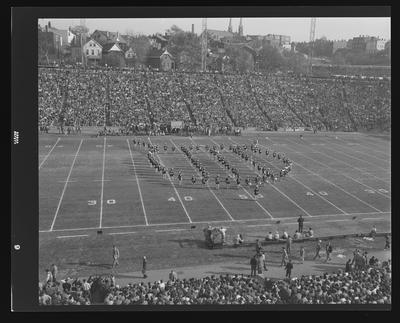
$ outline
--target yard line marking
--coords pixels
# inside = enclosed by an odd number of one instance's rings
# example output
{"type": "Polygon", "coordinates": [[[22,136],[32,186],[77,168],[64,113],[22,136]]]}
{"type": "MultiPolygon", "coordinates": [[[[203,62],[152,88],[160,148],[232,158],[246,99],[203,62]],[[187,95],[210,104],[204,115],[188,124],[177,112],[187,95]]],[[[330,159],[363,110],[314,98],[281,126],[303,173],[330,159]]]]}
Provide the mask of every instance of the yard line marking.
{"type": "Polygon", "coordinates": [[[133,234],[138,232],[116,232],[114,233],[109,233],[109,235],[116,235],[129,234],[133,234]]]}
{"type": "MultiPolygon", "coordinates": [[[[306,188],[317,196],[325,201],[331,205],[344,214],[346,214],[346,212],[338,207],[334,204],[316,192],[306,185],[304,184],[293,176],[292,176],[288,178],[290,178],[294,180],[306,188]]],[[[276,166],[266,159],[265,158],[261,158],[261,160],[263,160],[267,162],[270,165],[278,169],[276,166]]],[[[261,144],[258,144],[261,146],[267,148],[267,147],[261,144]]]]}
{"type": "Polygon", "coordinates": [[[57,236],[57,238],[67,238],[82,237],[86,237],[89,235],[71,235],[69,236],[57,236]]]}
{"type": "Polygon", "coordinates": [[[259,227],[268,226],[272,226],[275,224],[259,224],[257,225],[246,225],[246,227],[259,227]]]}
{"type": "MultiPolygon", "coordinates": [[[[355,150],[351,148],[351,151],[356,152],[358,152],[369,157],[383,161],[390,164],[390,160],[384,159],[379,158],[371,155],[365,152],[359,151],[360,150],[355,150]]],[[[371,162],[369,162],[363,159],[361,159],[350,154],[345,152],[344,150],[340,150],[342,154],[344,154],[351,158],[357,159],[372,165],[382,168],[382,167],[379,166],[371,162]]],[[[341,147],[342,148],[347,148],[347,147],[334,143],[332,143],[333,144],[341,147]]],[[[327,149],[334,150],[330,148],[329,148],[327,149]]],[[[331,144],[329,141],[328,144],[331,144]]]]}
{"type": "MultiPolygon", "coordinates": [[[[178,198],[182,206],[185,213],[188,218],[190,223],[192,223],[192,221],[182,201],[178,191],[177,190],[175,186],[170,177],[169,173],[167,171],[167,176],[178,198]]],[[[162,161],[160,156],[157,153],[156,155],[159,160],[161,165],[165,167],[165,166],[162,161]]],[[[148,137],[148,139],[151,145],[153,145],[150,139],[150,137],[148,137]]]]}
{"type": "Polygon", "coordinates": [[[134,162],[132,153],[130,145],[128,138],[127,140],[128,146],[131,159],[133,166],[135,177],[136,177],[135,180],[137,184],[138,189],[143,211],[146,225],[149,225],[145,208],[140,186],[139,184],[139,180],[137,175],[135,163],[134,162]]]}
{"type": "Polygon", "coordinates": [[[56,146],[60,139],[60,138],[59,136],[56,142],[50,150],[43,160],[40,164],[38,169],[40,170],[41,167],[47,159],[53,150],[56,146]]]}
{"type": "MultiPolygon", "coordinates": [[[[256,199],[256,198],[251,195],[243,186],[240,186],[246,193],[250,198],[254,200],[259,207],[268,215],[269,215],[271,219],[274,219],[271,213],[264,208],[256,199]]],[[[218,163],[214,161],[215,165],[216,164],[227,173],[225,169],[218,163]]],[[[212,139],[210,137],[210,140],[219,146],[219,144],[212,139]]]]}
{"type": "Polygon", "coordinates": [[[164,232],[179,231],[186,231],[190,229],[168,229],[166,230],[155,230],[155,232],[164,232]]]}
{"type": "Polygon", "coordinates": [[[105,163],[105,159],[106,141],[106,135],[104,138],[103,148],[104,146],[103,153],[103,157],[102,174],[102,178],[101,182],[102,182],[101,188],[100,205],[100,221],[99,228],[102,228],[102,224],[103,208],[103,204],[104,186],[104,179],[105,163]]]}
{"type": "MultiPolygon", "coordinates": [[[[307,157],[304,153],[298,152],[296,153],[304,156],[304,157],[331,169],[343,176],[348,178],[357,183],[366,187],[370,189],[375,190],[374,188],[366,184],[362,183],[358,181],[352,177],[345,174],[326,164],[320,161],[307,157]]],[[[391,196],[387,196],[387,195],[380,192],[376,192],[380,195],[386,198],[391,199],[391,196]]],[[[296,143],[294,141],[293,143],[298,145],[300,145],[296,143]]],[[[294,149],[290,148],[288,149],[292,149],[292,150],[294,149]]],[[[286,139],[289,140],[291,139],[286,139]]]]}
{"type": "MultiPolygon", "coordinates": [[[[366,212],[339,214],[327,214],[317,215],[312,218],[314,219],[327,217],[342,216],[356,216],[363,215],[380,214],[382,215],[387,214],[391,214],[391,211],[387,212],[366,212]]],[[[98,227],[90,227],[88,228],[64,229],[56,229],[52,231],[53,232],[76,231],[91,230],[98,229],[98,227]]],[[[114,229],[127,228],[146,227],[146,225],[128,225],[124,226],[117,226],[103,227],[103,229],[114,229]]],[[[266,221],[277,220],[275,219],[260,218],[256,219],[239,219],[234,221],[237,223],[241,222],[262,221],[266,221]]],[[[187,222],[179,222],[175,223],[170,223],[148,224],[149,227],[159,226],[180,225],[187,225],[187,222]]],[[[229,220],[216,220],[214,221],[206,221],[192,222],[192,224],[222,223],[233,223],[229,220]]],[[[283,218],[278,218],[282,221],[290,220],[294,219],[298,219],[298,217],[285,217],[283,218]]],[[[40,233],[51,233],[50,230],[41,230],[40,233]]],[[[282,223],[285,224],[291,224],[289,223],[282,223]]],[[[384,219],[383,217],[378,219],[384,219]]],[[[311,223],[308,220],[307,223],[311,223]]]]}
{"type": "MultiPolygon", "coordinates": [[[[379,150],[375,147],[374,151],[382,154],[388,156],[386,157],[390,157],[390,155],[389,155],[385,152],[379,150]]],[[[366,146],[366,145],[360,143],[360,145],[365,147],[369,149],[370,151],[371,147],[370,146],[366,146]]],[[[347,143],[349,143],[340,137],[338,136],[335,136],[339,139],[347,143]]],[[[372,146],[374,145],[376,144],[372,144],[372,146]]]]}
{"type": "Polygon", "coordinates": [[[67,181],[63,180],[65,181],[58,181],[56,182],[63,183],[70,182],[68,183],[75,182],[79,182],[76,180],[71,180],[67,181]]]}
{"type": "Polygon", "coordinates": [[[82,138],[81,140],[74,158],[69,171],[64,187],[55,213],[50,230],[51,231],[53,231],[53,228],[59,211],[63,197],[65,193],[68,182],[77,157],[81,147],[83,140],[82,138]]]}
{"type": "MultiPolygon", "coordinates": [[[[251,194],[251,193],[248,192],[244,187],[240,185],[241,189],[253,200],[254,200],[259,207],[272,219],[274,219],[270,212],[265,209],[251,194]]],[[[223,171],[229,175],[229,174],[220,164],[215,161],[213,162],[220,167],[223,171]]],[[[190,138],[194,144],[196,144],[194,140],[191,138],[190,138]]],[[[213,141],[215,144],[216,142],[211,139],[209,140],[213,141]]]]}
{"type": "Polygon", "coordinates": [[[93,180],[93,182],[101,182],[112,181],[108,179],[104,179],[102,180],[93,180]]]}
{"type": "MultiPolygon", "coordinates": [[[[211,189],[209,185],[209,183],[207,183],[208,190],[210,191],[210,192],[215,198],[221,206],[225,211],[226,213],[232,221],[236,221],[234,219],[229,212],[224,206],[217,196],[216,195],[211,189]]],[[[184,157],[185,159],[195,171],[196,173],[197,171],[191,163],[187,160],[185,156],[184,157]]],[[[174,146],[175,146],[178,151],[180,151],[177,145],[170,139],[170,140],[174,146]]],[[[181,154],[183,153],[181,152],[180,152],[181,154]]]]}
{"type": "Polygon", "coordinates": [[[366,220],[382,220],[382,218],[364,218],[360,219],[361,221],[366,220]]]}
{"type": "MultiPolygon", "coordinates": [[[[364,159],[359,158],[349,154],[342,150],[335,150],[331,148],[327,147],[324,148],[331,150],[335,152],[346,156],[352,159],[358,160],[365,163],[372,165],[377,168],[379,168],[385,171],[389,170],[374,163],[368,161],[364,159]]],[[[321,152],[318,150],[310,148],[311,149],[317,152],[325,155],[331,158],[338,160],[343,163],[345,163],[356,169],[359,169],[343,161],[326,154],[326,153],[321,152]]],[[[343,146],[336,144],[342,148],[343,146]]],[[[364,155],[371,156],[367,154],[366,154],[364,155]]],[[[372,176],[376,177],[373,175],[372,175],[372,176]]],[[[352,150],[355,151],[357,150],[352,150]]]]}
{"type": "Polygon", "coordinates": [[[327,220],[323,222],[336,222],[345,221],[349,221],[352,219],[338,219],[334,220],[327,220]]]}
{"type": "MultiPolygon", "coordinates": [[[[283,192],[273,185],[270,186],[277,191],[282,195],[285,197],[295,205],[306,214],[310,217],[312,217],[312,215],[299,205],[293,200],[283,192]]],[[[253,171],[253,173],[258,175],[258,173],[251,168],[247,163],[246,165],[249,169],[253,171]]],[[[229,140],[237,144],[239,144],[238,143],[234,141],[230,138],[229,139],[229,140]]],[[[237,155],[233,154],[235,158],[237,157],[238,159],[237,155]]]]}
{"type": "MultiPolygon", "coordinates": [[[[318,174],[312,171],[298,163],[293,161],[293,164],[295,164],[313,174],[327,182],[336,187],[350,196],[351,196],[356,199],[362,203],[379,212],[379,213],[383,213],[384,212],[376,208],[362,200],[350,193],[345,190],[334,183],[325,178],[318,174]]],[[[288,149],[290,149],[293,151],[295,151],[291,148],[288,149]]],[[[305,157],[307,158],[306,155],[305,157]]]]}
{"type": "MultiPolygon", "coordinates": [[[[361,173],[369,175],[381,181],[385,182],[380,177],[376,176],[370,172],[366,171],[365,168],[359,168],[352,165],[340,159],[338,159],[327,154],[313,149],[315,152],[326,156],[329,158],[336,160],[349,166],[350,167],[360,171],[361,173]]],[[[341,152],[337,150],[334,150],[330,148],[325,148],[346,156],[350,158],[358,160],[372,165],[375,167],[380,168],[386,172],[389,170],[386,168],[380,167],[365,160],[363,160],[359,158],[354,157],[344,152],[341,152]]]]}

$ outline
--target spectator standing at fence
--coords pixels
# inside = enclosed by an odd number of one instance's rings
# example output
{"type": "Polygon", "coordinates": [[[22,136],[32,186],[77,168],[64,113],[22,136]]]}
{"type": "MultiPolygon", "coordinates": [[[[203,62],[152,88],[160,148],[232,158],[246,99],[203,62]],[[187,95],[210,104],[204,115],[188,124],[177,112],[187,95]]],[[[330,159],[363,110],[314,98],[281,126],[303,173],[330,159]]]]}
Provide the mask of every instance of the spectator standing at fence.
{"type": "Polygon", "coordinates": [[[298,230],[301,234],[303,231],[304,217],[303,219],[302,215],[300,215],[297,221],[298,223],[298,230]]]}
{"type": "Polygon", "coordinates": [[[316,253],[313,259],[315,260],[317,257],[320,258],[321,258],[320,252],[321,248],[321,245],[322,241],[320,240],[318,240],[316,247],[316,253]]]}
{"type": "Polygon", "coordinates": [[[143,256],[142,267],[142,273],[144,278],[147,278],[148,277],[146,273],[147,271],[147,260],[146,256],[143,256]]]}
{"type": "Polygon", "coordinates": [[[291,278],[291,274],[293,267],[293,265],[290,259],[289,260],[286,265],[285,267],[286,271],[286,278],[290,279],[291,278]]]}
{"type": "Polygon", "coordinates": [[[177,280],[178,276],[177,278],[177,273],[173,270],[172,269],[169,275],[169,280],[173,282],[177,280]]]}
{"type": "Polygon", "coordinates": [[[282,256],[281,267],[285,265],[286,265],[287,261],[288,263],[289,257],[287,251],[285,247],[282,247],[282,256]]]}
{"type": "Polygon", "coordinates": [[[304,263],[305,255],[305,250],[304,246],[301,246],[300,249],[299,253],[300,253],[301,264],[302,263],[304,263]]]}
{"type": "Polygon", "coordinates": [[[332,253],[333,249],[330,242],[328,242],[326,246],[326,261],[332,260],[331,259],[330,254],[332,253]]]}
{"type": "Polygon", "coordinates": [[[256,255],[255,255],[251,258],[250,262],[251,268],[251,272],[250,276],[256,276],[257,262],[256,255]]]}
{"type": "Polygon", "coordinates": [[[389,235],[386,235],[385,238],[385,244],[384,249],[390,249],[390,240],[389,235]]]}
{"type": "Polygon", "coordinates": [[[286,242],[286,248],[289,255],[291,254],[291,250],[292,242],[293,241],[291,236],[289,235],[286,242]]]}
{"type": "Polygon", "coordinates": [[[348,259],[345,266],[345,272],[349,273],[350,272],[352,271],[352,259],[348,259]]]}
{"type": "Polygon", "coordinates": [[[58,281],[56,280],[58,273],[58,269],[56,265],[54,264],[52,264],[51,267],[52,281],[54,282],[58,281]]]}
{"type": "Polygon", "coordinates": [[[114,270],[115,266],[119,265],[119,259],[120,253],[119,255],[119,250],[114,244],[113,246],[113,257],[112,270],[113,268],[114,270]]]}
{"type": "Polygon", "coordinates": [[[48,269],[46,269],[46,275],[45,284],[51,283],[53,281],[53,277],[51,271],[48,269]]]}

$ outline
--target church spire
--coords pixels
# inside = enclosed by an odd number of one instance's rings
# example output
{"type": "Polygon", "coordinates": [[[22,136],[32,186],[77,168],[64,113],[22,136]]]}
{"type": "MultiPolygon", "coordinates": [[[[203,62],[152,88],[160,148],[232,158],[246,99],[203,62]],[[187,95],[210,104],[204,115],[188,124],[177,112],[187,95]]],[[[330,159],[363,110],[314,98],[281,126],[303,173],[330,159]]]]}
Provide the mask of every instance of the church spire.
{"type": "Polygon", "coordinates": [[[239,36],[243,36],[243,29],[242,18],[240,18],[239,26],[238,31],[239,36]]]}
{"type": "Polygon", "coordinates": [[[231,32],[232,34],[232,18],[230,18],[229,21],[228,32],[231,32]]]}

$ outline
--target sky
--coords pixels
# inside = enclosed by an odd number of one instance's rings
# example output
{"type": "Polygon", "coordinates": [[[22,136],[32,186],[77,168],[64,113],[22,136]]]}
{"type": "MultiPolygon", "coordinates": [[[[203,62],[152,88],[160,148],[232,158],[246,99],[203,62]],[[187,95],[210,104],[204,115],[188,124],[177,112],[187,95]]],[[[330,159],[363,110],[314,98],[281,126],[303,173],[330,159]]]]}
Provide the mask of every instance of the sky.
{"type": "MultiPolygon", "coordinates": [[[[320,38],[324,36],[330,40],[347,40],[360,35],[365,35],[374,36],[388,40],[391,32],[390,27],[390,18],[386,17],[369,17],[365,18],[341,17],[336,18],[332,17],[327,18],[317,18],[315,35],[316,39],[320,38]]],[[[190,31],[194,23],[194,29],[196,34],[200,34],[202,27],[202,18],[169,18],[159,19],[118,18],[114,19],[86,19],[86,25],[91,33],[97,29],[123,33],[124,35],[128,30],[134,33],[148,35],[158,33],[163,33],[174,24],[186,31],[190,31]]],[[[311,18],[300,18],[243,18],[244,35],[259,35],[274,34],[287,35],[291,37],[291,41],[300,42],[309,40],[311,18]]],[[[39,24],[43,26],[50,20],[52,26],[61,29],[66,29],[70,26],[79,25],[80,19],[39,19],[39,24]]],[[[207,29],[227,30],[229,22],[229,18],[207,18],[207,29]]],[[[233,18],[232,23],[233,31],[237,31],[239,23],[239,18],[233,18]]]]}

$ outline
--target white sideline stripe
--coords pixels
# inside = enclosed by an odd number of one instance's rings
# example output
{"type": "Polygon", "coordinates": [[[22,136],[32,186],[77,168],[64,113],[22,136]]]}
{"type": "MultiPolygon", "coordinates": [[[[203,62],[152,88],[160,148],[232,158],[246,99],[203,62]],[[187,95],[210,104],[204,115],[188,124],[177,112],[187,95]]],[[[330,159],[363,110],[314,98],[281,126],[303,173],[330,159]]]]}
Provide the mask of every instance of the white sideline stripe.
{"type": "Polygon", "coordinates": [[[155,232],[165,232],[180,231],[186,231],[190,229],[167,229],[165,230],[155,230],[155,232]]]}
{"type": "MultiPolygon", "coordinates": [[[[167,171],[167,176],[178,198],[186,215],[188,218],[190,223],[192,223],[192,221],[182,201],[178,191],[177,190],[173,182],[170,177],[168,172],[167,171]]],[[[162,162],[161,158],[159,155],[158,158],[160,162],[163,166],[165,166],[162,162]]],[[[151,145],[153,145],[149,136],[148,139],[151,145]]]]}
{"type": "MultiPolygon", "coordinates": [[[[256,198],[251,195],[243,186],[241,186],[242,190],[244,190],[249,197],[256,202],[256,203],[271,219],[275,219],[274,218],[271,213],[264,208],[256,199],[256,198]]],[[[222,169],[226,172],[226,171],[218,162],[214,161],[215,165],[216,164],[222,169]]],[[[212,139],[211,138],[207,138],[209,139],[213,142],[219,146],[219,144],[212,139]]],[[[192,138],[190,139],[194,142],[192,138]]]]}
{"type": "MultiPolygon", "coordinates": [[[[354,216],[359,215],[382,214],[391,214],[391,212],[365,212],[367,213],[362,213],[330,214],[325,214],[313,216],[313,219],[328,217],[337,216],[354,216]]],[[[74,231],[91,230],[98,229],[98,227],[87,227],[89,228],[65,229],[59,229],[53,230],[53,232],[74,231]]],[[[148,227],[159,226],[180,225],[191,224],[188,222],[180,222],[176,223],[169,223],[149,224],[148,227]]],[[[234,221],[237,223],[243,222],[260,221],[264,221],[277,220],[277,218],[273,219],[260,218],[258,219],[239,219],[234,221]]],[[[129,225],[125,226],[119,226],[103,227],[103,229],[112,229],[127,228],[146,227],[146,225],[129,225]]],[[[206,221],[192,222],[192,224],[215,223],[224,223],[228,222],[230,223],[233,221],[227,220],[217,220],[213,221],[206,221]]],[[[286,217],[284,218],[278,218],[282,221],[296,219],[299,217],[286,217]]],[[[48,233],[52,231],[46,230],[41,230],[40,233],[48,233]]]]}
{"type": "MultiPolygon", "coordinates": [[[[224,206],[217,196],[216,195],[210,188],[209,184],[207,183],[208,190],[210,191],[210,192],[215,198],[221,206],[225,211],[226,213],[232,221],[236,221],[234,219],[229,212],[224,206]]],[[[183,154],[179,149],[177,145],[170,139],[170,140],[176,148],[181,154],[183,154]]],[[[196,172],[197,172],[193,165],[188,161],[187,160],[185,155],[184,157],[185,159],[196,172]]]]}
{"type": "Polygon", "coordinates": [[[147,217],[143,199],[140,186],[139,184],[139,180],[137,176],[136,167],[134,162],[132,153],[130,145],[128,138],[127,141],[130,155],[134,170],[135,178],[136,176],[135,180],[137,184],[138,189],[143,211],[146,225],[149,225],[147,217]]]}
{"type": "Polygon", "coordinates": [[[69,171],[64,187],[55,213],[50,230],[51,231],[53,231],[53,228],[59,211],[63,197],[65,193],[68,182],[74,165],[79,152],[83,141],[83,139],[81,139],[81,140],[76,153],[75,155],[69,171]]]}
{"type": "MultiPolygon", "coordinates": [[[[294,180],[303,186],[311,192],[315,194],[315,196],[317,196],[325,201],[329,204],[331,205],[344,214],[346,214],[346,212],[319,194],[303,183],[297,179],[293,176],[288,177],[294,180]]],[[[275,168],[278,168],[264,157],[261,157],[261,160],[263,160],[267,162],[267,163],[275,168]]],[[[267,147],[261,144],[258,144],[261,146],[267,148],[267,147]]]]}
{"type": "Polygon", "coordinates": [[[382,218],[363,218],[360,220],[382,220],[382,218]]]}
{"type": "Polygon", "coordinates": [[[56,146],[60,139],[60,138],[59,136],[56,142],[47,154],[43,160],[40,164],[38,169],[40,170],[41,167],[47,159],[53,150],[56,146]]]}
{"type": "Polygon", "coordinates": [[[103,204],[104,186],[104,177],[105,163],[105,159],[106,141],[106,135],[104,138],[104,142],[103,147],[104,145],[103,153],[103,157],[102,174],[102,178],[101,182],[102,182],[101,188],[100,205],[100,219],[99,228],[102,228],[102,224],[103,208],[103,204]]]}
{"type": "Polygon", "coordinates": [[[112,181],[108,179],[104,179],[102,180],[93,180],[93,182],[101,182],[112,181]]]}
{"type": "MultiPolygon", "coordinates": [[[[271,185],[271,187],[277,191],[282,195],[285,197],[296,206],[306,214],[310,217],[314,217],[312,215],[299,205],[293,200],[283,192],[276,187],[275,185],[271,185]]],[[[246,164],[246,166],[256,174],[258,175],[258,173],[252,169],[249,165],[246,164]]],[[[236,144],[238,144],[240,143],[233,141],[229,136],[229,140],[236,144]]],[[[233,157],[237,157],[236,155],[233,157]]]]}
{"type": "MultiPolygon", "coordinates": [[[[314,172],[303,166],[297,162],[292,162],[295,164],[306,170],[311,173],[319,177],[328,183],[336,187],[350,196],[356,199],[362,203],[377,211],[378,213],[382,213],[384,212],[380,210],[367,203],[359,198],[348,192],[334,183],[330,181],[322,176],[314,172]]],[[[302,154],[305,158],[309,159],[311,159],[306,156],[302,154]]],[[[290,150],[295,151],[294,149],[290,148],[289,148],[290,150]]],[[[269,140],[273,141],[270,139],[269,139],[269,140]]]]}
{"type": "MultiPolygon", "coordinates": [[[[366,184],[362,183],[358,181],[352,177],[344,173],[339,171],[332,167],[318,160],[312,159],[308,157],[303,153],[299,152],[296,153],[304,156],[304,157],[331,169],[345,177],[350,179],[355,182],[368,188],[373,190],[377,190],[376,189],[366,184]]],[[[391,197],[377,191],[378,194],[386,198],[391,199],[391,197]]],[[[299,145],[301,145],[294,142],[293,142],[294,144],[299,145]]],[[[336,158],[331,157],[331,158],[335,159],[336,158]]],[[[311,148],[311,150],[315,150],[313,149],[311,148]]],[[[290,142],[290,139],[286,139],[289,140],[290,142]]]]}
{"type": "Polygon", "coordinates": [[[133,234],[138,232],[116,232],[114,233],[109,233],[109,235],[118,235],[129,234],[133,234]]]}
{"type": "Polygon", "coordinates": [[[328,220],[324,222],[335,222],[346,221],[350,221],[350,219],[339,219],[335,220],[328,220]]]}
{"type": "Polygon", "coordinates": [[[67,238],[82,237],[86,237],[89,235],[71,235],[69,236],[57,236],[57,238],[67,238]]]}

